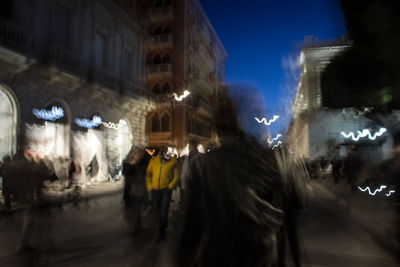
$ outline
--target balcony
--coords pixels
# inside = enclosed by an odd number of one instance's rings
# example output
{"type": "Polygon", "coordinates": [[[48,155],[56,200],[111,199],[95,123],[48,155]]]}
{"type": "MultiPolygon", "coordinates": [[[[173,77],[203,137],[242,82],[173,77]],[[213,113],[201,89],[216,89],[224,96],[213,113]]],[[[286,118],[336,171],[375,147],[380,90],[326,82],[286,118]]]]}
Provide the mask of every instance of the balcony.
{"type": "Polygon", "coordinates": [[[61,46],[57,45],[53,45],[50,49],[50,64],[56,67],[57,69],[65,71],[81,77],[85,77],[87,73],[86,65],[82,57],[76,53],[70,50],[66,49],[61,46]]]}
{"type": "Polygon", "coordinates": [[[172,34],[163,34],[161,35],[153,35],[153,41],[150,45],[150,48],[157,49],[161,48],[170,47],[173,45],[172,40],[172,34]]]}
{"type": "Polygon", "coordinates": [[[19,52],[25,51],[29,48],[32,48],[33,44],[33,38],[25,32],[22,27],[4,18],[0,17],[0,45],[8,47],[19,52]]]}
{"type": "Polygon", "coordinates": [[[210,71],[213,69],[214,63],[213,59],[211,55],[211,52],[203,45],[197,44],[195,44],[191,46],[192,52],[193,50],[193,55],[199,64],[201,68],[201,69],[205,69],[210,71]]]}
{"type": "Polygon", "coordinates": [[[150,79],[163,78],[168,77],[172,77],[172,64],[168,63],[169,64],[151,64],[147,66],[147,78],[150,79]]]}
{"type": "Polygon", "coordinates": [[[212,114],[213,114],[213,109],[211,105],[203,99],[199,99],[198,102],[198,106],[199,112],[207,114],[207,115],[212,114]]]}
{"type": "Polygon", "coordinates": [[[150,23],[152,23],[165,20],[173,19],[173,9],[170,5],[169,7],[151,7],[149,10],[149,19],[150,23]]]}
{"type": "Polygon", "coordinates": [[[191,79],[191,87],[196,89],[196,91],[211,93],[212,91],[213,85],[210,81],[207,76],[203,75],[202,73],[197,71],[194,71],[190,73],[189,76],[191,79]]]}
{"type": "Polygon", "coordinates": [[[112,90],[117,91],[119,92],[120,84],[120,79],[111,72],[103,68],[95,67],[90,69],[89,74],[89,78],[88,76],[89,81],[100,84],[112,90]]]}

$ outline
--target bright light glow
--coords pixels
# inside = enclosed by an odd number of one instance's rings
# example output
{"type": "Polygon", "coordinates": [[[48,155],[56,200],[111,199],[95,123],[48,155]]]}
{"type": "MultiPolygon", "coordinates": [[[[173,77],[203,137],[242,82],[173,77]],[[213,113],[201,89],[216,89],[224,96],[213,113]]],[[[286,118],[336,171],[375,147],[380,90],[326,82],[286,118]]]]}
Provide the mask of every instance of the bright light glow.
{"type": "Polygon", "coordinates": [[[381,185],[379,189],[377,189],[372,193],[370,188],[368,186],[364,189],[359,186],[357,186],[359,190],[364,191],[362,192],[368,191],[369,194],[374,196],[377,192],[380,192],[388,186],[385,185],[381,185]]]}
{"type": "Polygon", "coordinates": [[[36,124],[30,125],[26,123],[24,124],[30,129],[37,129],[37,130],[46,128],[47,124],[47,122],[45,122],[45,125],[37,126],[36,124]]]}
{"type": "Polygon", "coordinates": [[[42,110],[34,109],[32,111],[33,113],[37,118],[47,120],[54,121],[64,116],[64,110],[60,107],[53,106],[51,110],[41,109],[42,110]]]}
{"type": "Polygon", "coordinates": [[[274,149],[280,145],[281,144],[283,143],[281,141],[277,141],[279,142],[271,148],[274,149]]]}
{"type": "Polygon", "coordinates": [[[390,196],[391,194],[395,192],[395,190],[390,190],[386,195],[386,196],[390,196]]]}
{"type": "Polygon", "coordinates": [[[99,116],[94,115],[92,120],[87,119],[83,119],[75,118],[75,123],[79,126],[85,128],[91,129],[96,127],[102,124],[102,118],[99,116]]]}
{"type": "Polygon", "coordinates": [[[352,132],[351,132],[348,134],[342,131],[341,134],[342,135],[346,138],[352,138],[352,140],[357,141],[361,138],[368,136],[369,139],[371,140],[375,140],[377,136],[381,136],[388,130],[385,128],[380,128],[378,132],[377,132],[373,135],[371,135],[371,133],[368,129],[364,129],[361,131],[357,131],[357,136],[352,132]]]}
{"type": "Polygon", "coordinates": [[[276,137],[271,140],[272,139],[268,139],[267,141],[270,145],[271,144],[275,141],[279,139],[282,135],[281,134],[277,134],[276,137]]]}
{"type": "Polygon", "coordinates": [[[179,96],[175,93],[172,94],[172,96],[174,96],[176,101],[182,102],[181,101],[184,99],[182,98],[186,98],[189,94],[190,96],[190,92],[186,90],[183,92],[183,95],[179,96]]]}
{"type": "Polygon", "coordinates": [[[263,123],[268,126],[273,122],[277,120],[279,117],[278,115],[274,115],[272,119],[268,121],[267,120],[266,118],[262,118],[261,120],[256,117],[255,116],[255,121],[256,119],[258,123],[263,123]]]}
{"type": "Polygon", "coordinates": [[[107,128],[118,129],[126,125],[127,124],[126,121],[121,119],[119,122],[119,123],[116,124],[112,122],[107,122],[109,123],[102,122],[103,126],[105,126],[107,128]]]}

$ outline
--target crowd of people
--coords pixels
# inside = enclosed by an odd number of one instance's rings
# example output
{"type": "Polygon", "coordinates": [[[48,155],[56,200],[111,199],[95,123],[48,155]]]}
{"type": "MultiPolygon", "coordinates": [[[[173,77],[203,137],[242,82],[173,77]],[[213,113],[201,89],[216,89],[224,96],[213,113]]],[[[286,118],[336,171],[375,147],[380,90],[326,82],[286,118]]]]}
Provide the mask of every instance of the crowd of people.
{"type": "MultiPolygon", "coordinates": [[[[284,266],[289,253],[295,266],[301,266],[302,253],[297,228],[297,211],[307,206],[312,196],[312,189],[309,183],[311,173],[316,171],[302,159],[294,156],[285,145],[273,150],[262,145],[239,126],[233,101],[226,96],[221,96],[215,116],[215,127],[218,137],[219,146],[205,153],[199,153],[196,139],[187,140],[189,151],[187,156],[179,158],[169,153],[167,147],[158,147],[156,152],[142,147],[133,147],[122,164],[122,171],[124,178],[123,198],[127,215],[132,224],[132,232],[135,237],[141,234],[143,208],[150,203],[158,219],[158,240],[164,243],[167,239],[169,211],[173,190],[179,187],[182,214],[175,266],[181,267],[246,266],[284,266]]],[[[4,158],[0,169],[3,180],[3,196],[5,205],[11,210],[11,197],[28,205],[24,221],[18,249],[23,250],[27,248],[29,230],[32,226],[32,218],[49,212],[49,206],[55,204],[54,200],[45,195],[45,181],[60,180],[50,163],[43,159],[33,157],[23,151],[19,151],[11,158],[4,158]]],[[[332,166],[332,177],[337,184],[345,176],[349,184],[356,186],[363,165],[358,153],[354,149],[348,151],[346,158],[340,157],[336,149],[327,163],[332,166]]],[[[73,173],[80,170],[71,162],[66,187],[73,183],[73,173]]],[[[393,176],[397,175],[396,162],[386,163],[386,171],[393,176]]],[[[96,166],[95,162],[85,172],[95,172],[96,166]]]]}

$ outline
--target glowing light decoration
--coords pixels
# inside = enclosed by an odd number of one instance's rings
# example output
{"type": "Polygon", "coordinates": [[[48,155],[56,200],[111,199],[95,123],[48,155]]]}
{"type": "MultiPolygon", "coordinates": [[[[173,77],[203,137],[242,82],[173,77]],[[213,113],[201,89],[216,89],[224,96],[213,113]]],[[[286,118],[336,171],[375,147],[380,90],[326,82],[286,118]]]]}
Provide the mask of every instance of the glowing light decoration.
{"type": "Polygon", "coordinates": [[[275,141],[279,139],[282,135],[281,134],[277,134],[276,137],[272,138],[274,139],[269,139],[266,141],[270,144],[271,144],[275,141]]]}
{"type": "Polygon", "coordinates": [[[357,136],[352,132],[351,132],[348,134],[342,131],[341,134],[343,136],[346,138],[352,138],[352,140],[357,141],[361,138],[367,137],[371,140],[375,140],[378,136],[382,136],[387,130],[386,128],[380,128],[378,132],[376,132],[373,136],[371,133],[368,129],[364,129],[361,131],[357,131],[357,136]]]}
{"type": "Polygon", "coordinates": [[[83,119],[75,118],[75,123],[79,126],[85,128],[91,129],[96,127],[102,124],[102,118],[99,116],[94,115],[92,120],[87,119],[83,119]]]}
{"type": "Polygon", "coordinates": [[[379,189],[374,190],[374,192],[371,192],[371,190],[368,186],[364,189],[359,186],[357,186],[359,190],[364,191],[362,192],[368,191],[369,194],[373,196],[377,193],[380,192],[388,186],[384,185],[381,185],[379,189]]]}
{"type": "Polygon", "coordinates": [[[282,144],[281,140],[280,142],[279,140],[278,143],[271,148],[274,149],[277,147],[280,147],[278,146],[282,144]]]}
{"type": "Polygon", "coordinates": [[[389,196],[393,193],[395,193],[395,190],[389,190],[389,192],[385,195],[388,196],[389,196]]]}
{"type": "Polygon", "coordinates": [[[119,123],[115,124],[116,123],[108,122],[109,123],[102,122],[102,125],[106,127],[107,128],[118,129],[128,124],[126,122],[125,120],[120,120],[119,123]]]}
{"type": "Polygon", "coordinates": [[[268,126],[273,122],[277,120],[279,117],[278,115],[274,115],[272,119],[268,121],[267,120],[266,118],[259,119],[256,117],[255,116],[255,121],[256,119],[258,123],[263,123],[268,126]]]}
{"type": "Polygon", "coordinates": [[[172,96],[174,96],[176,101],[180,102],[189,95],[190,95],[190,92],[186,90],[182,93],[184,94],[179,96],[175,93],[173,93],[172,96]]]}
{"type": "Polygon", "coordinates": [[[46,128],[47,124],[47,122],[45,122],[45,125],[38,126],[35,124],[30,125],[26,123],[24,124],[30,129],[34,129],[38,130],[46,128]]]}
{"type": "Polygon", "coordinates": [[[33,113],[37,118],[47,120],[54,121],[64,116],[64,110],[60,107],[53,106],[51,110],[41,109],[42,110],[34,109],[32,111],[33,113]]]}

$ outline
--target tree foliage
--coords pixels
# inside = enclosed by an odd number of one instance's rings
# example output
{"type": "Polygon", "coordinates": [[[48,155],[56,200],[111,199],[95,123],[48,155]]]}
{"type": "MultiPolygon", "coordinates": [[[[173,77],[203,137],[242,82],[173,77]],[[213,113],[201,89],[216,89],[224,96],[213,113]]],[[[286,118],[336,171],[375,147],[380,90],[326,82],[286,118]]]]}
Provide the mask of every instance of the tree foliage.
{"type": "Polygon", "coordinates": [[[341,0],[341,6],[345,17],[348,36],[353,42],[353,46],[335,57],[322,74],[321,79],[321,88],[325,106],[334,108],[349,107],[371,107],[389,109],[400,109],[400,5],[400,1],[384,0],[341,0]]]}

